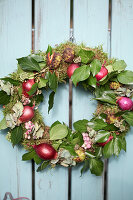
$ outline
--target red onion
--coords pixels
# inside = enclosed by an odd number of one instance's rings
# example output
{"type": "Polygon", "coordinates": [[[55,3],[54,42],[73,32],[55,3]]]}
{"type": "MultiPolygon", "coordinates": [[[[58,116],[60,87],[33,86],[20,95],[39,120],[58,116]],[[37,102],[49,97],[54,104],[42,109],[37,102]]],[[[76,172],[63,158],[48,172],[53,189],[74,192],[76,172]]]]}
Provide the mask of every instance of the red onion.
{"type": "Polygon", "coordinates": [[[70,64],[67,70],[67,74],[70,79],[73,74],[76,68],[79,68],[79,65],[77,64],[70,64]]]}
{"type": "Polygon", "coordinates": [[[34,116],[34,108],[33,108],[29,106],[24,106],[23,113],[20,117],[19,120],[22,122],[27,122],[31,120],[34,116]]]}
{"type": "Polygon", "coordinates": [[[58,154],[57,153],[55,149],[49,144],[45,143],[41,143],[43,144],[35,145],[33,147],[35,150],[37,154],[41,159],[48,160],[56,159],[58,154]]]}
{"type": "Polygon", "coordinates": [[[33,97],[28,95],[30,94],[26,93],[29,92],[34,84],[35,84],[35,80],[34,79],[30,79],[28,80],[23,82],[22,84],[23,94],[27,97],[33,97]]]}
{"type": "Polygon", "coordinates": [[[113,136],[109,136],[109,137],[107,141],[102,143],[97,143],[101,146],[102,146],[106,145],[109,141],[113,139],[113,136]]]}
{"type": "Polygon", "coordinates": [[[133,102],[130,98],[126,97],[120,97],[117,101],[117,102],[119,106],[122,110],[129,110],[133,109],[133,102]]]}
{"type": "Polygon", "coordinates": [[[100,72],[97,74],[96,74],[95,78],[96,76],[97,81],[99,81],[103,78],[108,74],[108,70],[103,66],[102,65],[100,72]]]}

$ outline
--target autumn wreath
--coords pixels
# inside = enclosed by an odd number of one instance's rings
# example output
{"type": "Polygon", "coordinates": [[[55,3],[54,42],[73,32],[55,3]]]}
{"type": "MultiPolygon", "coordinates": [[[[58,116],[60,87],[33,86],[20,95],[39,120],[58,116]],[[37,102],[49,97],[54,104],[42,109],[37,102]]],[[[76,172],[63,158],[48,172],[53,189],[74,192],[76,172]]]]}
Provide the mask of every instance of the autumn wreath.
{"type": "Polygon", "coordinates": [[[40,165],[37,170],[38,171],[42,170],[48,166],[54,167],[57,165],[61,165],[66,167],[75,165],[84,162],[82,172],[89,169],[94,175],[101,175],[103,170],[103,165],[102,158],[108,158],[113,155],[118,156],[122,149],[126,151],[126,142],[125,137],[131,125],[133,127],[133,101],[131,100],[133,93],[133,71],[125,70],[126,64],[123,60],[109,59],[106,53],[103,52],[102,47],[98,47],[92,48],[67,42],[63,44],[57,45],[54,49],[49,45],[46,52],[39,51],[35,53],[31,52],[29,56],[17,59],[18,63],[18,67],[17,71],[4,78],[0,78],[0,104],[3,105],[3,113],[4,117],[0,124],[0,129],[8,129],[6,138],[11,142],[13,146],[18,144],[22,145],[28,152],[22,156],[22,160],[34,160],[36,164],[40,165]],[[56,121],[49,127],[44,124],[42,117],[38,109],[39,104],[43,101],[43,95],[42,90],[45,90],[49,88],[52,90],[49,97],[49,102],[48,113],[53,106],[55,94],[59,83],[66,83],[67,78],[71,78],[74,85],[78,87],[81,85],[85,90],[90,91],[94,94],[95,98],[98,102],[97,108],[92,119],[89,122],[87,119],[79,120],[73,124],[75,130],[71,130],[66,124],[56,121]]]}

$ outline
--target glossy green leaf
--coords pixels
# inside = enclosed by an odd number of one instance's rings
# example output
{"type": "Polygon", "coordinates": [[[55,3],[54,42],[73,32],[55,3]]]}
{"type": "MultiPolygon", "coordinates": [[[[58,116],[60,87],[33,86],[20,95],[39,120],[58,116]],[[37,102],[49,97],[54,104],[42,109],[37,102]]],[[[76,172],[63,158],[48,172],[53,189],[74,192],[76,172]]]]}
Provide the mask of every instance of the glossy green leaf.
{"type": "Polygon", "coordinates": [[[49,72],[48,76],[49,86],[55,93],[58,86],[58,79],[55,73],[56,72],[52,73],[49,72]]]}
{"type": "Polygon", "coordinates": [[[127,112],[122,115],[122,116],[130,126],[133,126],[133,112],[129,111],[131,112],[127,112]]]}
{"type": "Polygon", "coordinates": [[[122,142],[120,138],[115,138],[114,141],[114,155],[118,156],[119,155],[122,148],[122,142]]]}
{"type": "Polygon", "coordinates": [[[11,96],[7,95],[7,93],[3,91],[0,91],[0,104],[3,105],[7,105],[10,101],[11,96]]]}
{"type": "Polygon", "coordinates": [[[84,119],[83,120],[79,120],[74,123],[73,124],[75,130],[80,132],[83,133],[81,132],[86,132],[87,130],[87,126],[88,120],[84,119]]]}
{"type": "Polygon", "coordinates": [[[53,107],[54,103],[54,99],[55,93],[56,92],[52,91],[49,96],[49,100],[48,103],[49,105],[48,110],[48,114],[49,112],[53,107]]]}
{"type": "Polygon", "coordinates": [[[101,63],[98,59],[94,59],[90,64],[90,69],[92,73],[93,77],[99,72],[102,66],[101,63]]]}
{"type": "Polygon", "coordinates": [[[84,65],[80,67],[75,70],[71,78],[73,83],[74,83],[74,84],[76,87],[78,82],[86,80],[90,75],[90,67],[88,65],[84,65]]]}
{"type": "Polygon", "coordinates": [[[37,172],[44,170],[49,164],[49,161],[43,161],[43,163],[38,167],[37,172]]]}
{"type": "Polygon", "coordinates": [[[123,84],[133,84],[133,72],[128,70],[124,71],[119,74],[118,75],[117,77],[119,82],[123,84]]]}
{"type": "Polygon", "coordinates": [[[95,176],[100,176],[102,174],[103,170],[103,162],[101,160],[97,159],[90,159],[90,169],[91,173],[97,175],[95,176]]]}
{"type": "Polygon", "coordinates": [[[3,118],[3,119],[0,123],[0,130],[3,130],[7,128],[7,123],[5,118],[3,118]]]}
{"type": "Polygon", "coordinates": [[[116,61],[112,66],[113,66],[113,70],[116,71],[121,72],[119,71],[123,71],[126,67],[127,66],[124,60],[118,60],[120,61],[116,61]]]}
{"type": "Polygon", "coordinates": [[[20,143],[23,137],[23,128],[20,126],[16,127],[15,128],[11,130],[11,141],[13,145],[13,146],[20,143]]]}
{"type": "Polygon", "coordinates": [[[79,55],[81,58],[82,63],[86,64],[92,61],[92,60],[94,56],[94,52],[90,50],[82,49],[79,51],[79,55]]]}
{"type": "Polygon", "coordinates": [[[12,85],[17,86],[21,83],[17,80],[15,80],[9,77],[4,77],[6,78],[1,78],[0,80],[4,80],[6,82],[10,82],[12,85]]]}
{"type": "Polygon", "coordinates": [[[112,140],[106,144],[103,149],[103,153],[105,158],[108,158],[113,155],[114,151],[114,140],[112,140]]]}
{"type": "Polygon", "coordinates": [[[110,132],[104,131],[99,131],[96,136],[95,139],[96,144],[98,141],[98,143],[102,143],[107,141],[110,135],[110,132]]]}
{"type": "Polygon", "coordinates": [[[106,121],[105,123],[103,119],[96,119],[94,120],[93,120],[89,122],[88,121],[88,126],[95,130],[96,131],[104,129],[104,127],[108,126],[107,125],[106,121]]]}

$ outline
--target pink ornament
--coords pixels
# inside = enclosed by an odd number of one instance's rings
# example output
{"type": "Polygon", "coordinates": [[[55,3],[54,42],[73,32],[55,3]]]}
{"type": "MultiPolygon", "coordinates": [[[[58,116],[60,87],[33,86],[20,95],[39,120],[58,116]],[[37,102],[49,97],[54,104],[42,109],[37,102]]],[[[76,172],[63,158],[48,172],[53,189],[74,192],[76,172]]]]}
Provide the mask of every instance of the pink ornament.
{"type": "Polygon", "coordinates": [[[117,101],[117,102],[119,106],[122,110],[132,110],[133,108],[133,102],[130,98],[126,97],[120,97],[117,101]]]}
{"type": "Polygon", "coordinates": [[[103,66],[102,65],[100,72],[95,76],[97,80],[98,81],[99,81],[103,78],[108,74],[108,70],[103,66]]]}

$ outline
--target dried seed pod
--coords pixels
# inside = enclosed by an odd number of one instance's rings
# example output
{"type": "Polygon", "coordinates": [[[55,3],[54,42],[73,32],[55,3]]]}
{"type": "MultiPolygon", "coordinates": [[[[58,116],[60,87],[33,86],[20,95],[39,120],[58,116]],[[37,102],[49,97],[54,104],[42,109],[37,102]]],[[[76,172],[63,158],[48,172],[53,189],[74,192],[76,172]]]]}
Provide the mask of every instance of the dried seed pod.
{"type": "Polygon", "coordinates": [[[66,48],[63,53],[63,57],[65,61],[65,62],[70,63],[73,61],[74,57],[74,50],[71,48],[66,48]]]}
{"type": "Polygon", "coordinates": [[[119,83],[115,82],[111,82],[110,85],[110,89],[114,89],[115,90],[117,89],[122,85],[118,82],[119,83]]]}
{"type": "Polygon", "coordinates": [[[61,53],[58,53],[54,52],[50,57],[50,52],[49,52],[46,57],[47,65],[52,69],[56,69],[58,66],[59,68],[59,66],[61,62],[62,58],[60,54],[61,53]]]}

